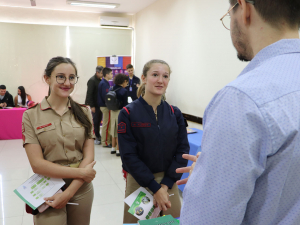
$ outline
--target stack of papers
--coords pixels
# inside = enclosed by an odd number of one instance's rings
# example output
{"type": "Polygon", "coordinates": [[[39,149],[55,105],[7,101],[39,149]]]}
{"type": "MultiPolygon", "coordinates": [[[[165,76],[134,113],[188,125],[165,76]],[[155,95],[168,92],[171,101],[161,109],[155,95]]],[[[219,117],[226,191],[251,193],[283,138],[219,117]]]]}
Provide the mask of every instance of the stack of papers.
{"type": "Polygon", "coordinates": [[[37,174],[35,174],[31,177],[16,189],[14,191],[15,194],[34,210],[36,209],[45,202],[44,198],[53,196],[65,183],[63,179],[57,178],[52,178],[37,174]]]}

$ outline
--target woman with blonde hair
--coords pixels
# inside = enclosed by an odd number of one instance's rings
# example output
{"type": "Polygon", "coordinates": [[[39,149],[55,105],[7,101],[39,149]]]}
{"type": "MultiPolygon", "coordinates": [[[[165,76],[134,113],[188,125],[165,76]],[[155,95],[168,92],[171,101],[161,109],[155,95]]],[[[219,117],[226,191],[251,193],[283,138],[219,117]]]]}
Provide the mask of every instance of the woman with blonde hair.
{"type": "MultiPolygon", "coordinates": [[[[162,97],[168,86],[171,71],[169,66],[164,60],[150,60],[144,67],[142,77],[143,84],[139,88],[140,97],[130,104],[122,109],[119,115],[118,126],[118,137],[121,157],[126,178],[126,190],[125,197],[127,197],[141,186],[146,187],[149,192],[153,194],[155,203],[162,211],[161,215],[166,215],[170,214],[174,217],[179,217],[181,205],[176,181],[180,179],[182,174],[176,174],[175,169],[187,166],[187,160],[182,158],[182,154],[189,154],[189,146],[186,128],[183,116],[180,110],[176,107],[169,105],[166,101],[162,101],[162,97]],[[169,199],[170,193],[175,195],[169,199]]],[[[125,203],[124,208],[124,223],[135,223],[139,220],[128,212],[129,207],[125,203]]]]}

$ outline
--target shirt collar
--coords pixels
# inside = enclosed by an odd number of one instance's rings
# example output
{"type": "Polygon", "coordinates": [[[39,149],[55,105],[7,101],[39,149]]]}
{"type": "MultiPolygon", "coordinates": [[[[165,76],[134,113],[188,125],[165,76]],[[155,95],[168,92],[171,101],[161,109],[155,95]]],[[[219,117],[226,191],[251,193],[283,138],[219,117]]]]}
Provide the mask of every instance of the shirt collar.
{"type": "MultiPolygon", "coordinates": [[[[40,109],[43,111],[48,109],[52,109],[48,101],[47,100],[48,97],[46,96],[42,101],[40,104],[40,109]]],[[[68,103],[68,107],[70,110],[71,107],[70,100],[68,103]]]]}
{"type": "Polygon", "coordinates": [[[254,69],[259,66],[266,61],[274,57],[285,54],[298,53],[300,53],[300,40],[298,39],[283,39],[270,45],[266,47],[259,52],[257,54],[242,72],[239,76],[240,76],[254,69]]]}

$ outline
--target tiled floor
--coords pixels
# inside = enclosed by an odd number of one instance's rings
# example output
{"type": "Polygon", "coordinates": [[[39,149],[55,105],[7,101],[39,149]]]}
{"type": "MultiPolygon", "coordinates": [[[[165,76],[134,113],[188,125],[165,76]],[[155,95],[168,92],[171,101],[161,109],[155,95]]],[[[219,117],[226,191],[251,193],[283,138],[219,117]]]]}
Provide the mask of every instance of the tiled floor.
{"type": "MultiPolygon", "coordinates": [[[[97,173],[96,177],[93,182],[95,194],[92,210],[91,221],[91,225],[121,225],[123,216],[123,204],[125,189],[125,182],[122,176],[121,161],[120,157],[110,154],[110,149],[97,145],[95,145],[95,158],[97,162],[94,168],[96,169],[97,173]]],[[[25,152],[22,146],[22,140],[0,140],[0,225],[33,225],[33,217],[25,212],[23,201],[18,198],[12,191],[33,174],[25,152]]],[[[194,128],[202,129],[202,125],[189,122],[189,127],[194,128]]]]}
{"type": "MultiPolygon", "coordinates": [[[[0,225],[33,225],[33,217],[25,212],[23,201],[18,198],[12,191],[33,174],[24,149],[22,147],[22,140],[2,140],[0,143],[0,206],[0,225]]],[[[120,158],[110,154],[110,149],[95,145],[95,158],[97,162],[94,168],[96,169],[97,173],[96,177],[93,182],[95,194],[92,210],[91,225],[107,224],[112,225],[118,225],[122,224],[123,214],[123,204],[125,189],[125,182],[123,179],[121,171],[121,162],[120,158]]]]}

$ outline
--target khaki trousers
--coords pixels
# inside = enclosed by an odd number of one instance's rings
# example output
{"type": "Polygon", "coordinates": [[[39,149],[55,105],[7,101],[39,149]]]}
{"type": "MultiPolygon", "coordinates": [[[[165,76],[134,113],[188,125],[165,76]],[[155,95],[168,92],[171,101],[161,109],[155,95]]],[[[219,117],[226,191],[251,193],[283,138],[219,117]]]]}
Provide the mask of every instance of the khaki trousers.
{"type": "MultiPolygon", "coordinates": [[[[55,209],[50,207],[45,211],[34,216],[34,224],[37,225],[90,225],[90,218],[91,210],[94,194],[93,187],[92,183],[84,183],[70,200],[70,202],[79,203],[79,205],[67,205],[61,209],[55,209]]],[[[64,179],[67,186],[71,183],[72,179],[64,179]]]]}
{"type": "MultiPolygon", "coordinates": [[[[175,195],[169,197],[169,199],[171,203],[171,208],[166,211],[165,212],[161,211],[161,216],[166,215],[171,215],[175,218],[180,217],[181,203],[177,184],[175,183],[172,188],[172,189],[167,190],[169,194],[173,194],[175,195]]],[[[138,189],[140,186],[130,174],[128,172],[127,176],[125,198],[138,189]]],[[[137,223],[138,219],[134,216],[128,212],[129,208],[129,207],[125,202],[124,204],[124,212],[123,223],[137,223]]],[[[160,183],[164,176],[164,172],[162,172],[154,174],[155,180],[159,183],[160,183]]],[[[146,189],[152,194],[153,194],[147,187],[146,189]]]]}
{"type": "Polygon", "coordinates": [[[103,121],[101,135],[101,142],[103,146],[107,146],[107,145],[111,144],[110,127],[110,109],[109,111],[107,107],[100,107],[100,109],[103,115],[103,121]]]}
{"type": "Polygon", "coordinates": [[[112,110],[110,111],[111,115],[111,133],[110,133],[112,137],[117,138],[118,136],[117,132],[118,126],[118,118],[120,111],[121,110],[115,110],[117,111],[112,110]]]}

